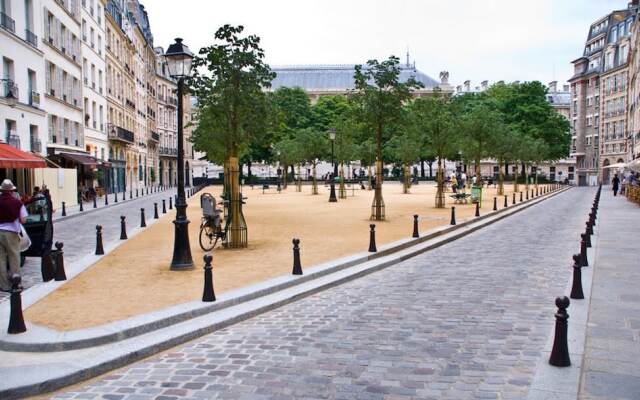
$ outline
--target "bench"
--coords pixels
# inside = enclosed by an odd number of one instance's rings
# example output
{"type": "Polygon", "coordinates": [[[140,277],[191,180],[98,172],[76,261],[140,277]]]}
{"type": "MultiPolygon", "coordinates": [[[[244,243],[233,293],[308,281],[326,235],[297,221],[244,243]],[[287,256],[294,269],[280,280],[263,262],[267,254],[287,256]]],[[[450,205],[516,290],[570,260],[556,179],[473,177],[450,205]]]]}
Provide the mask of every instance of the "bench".
{"type": "MultiPolygon", "coordinates": [[[[262,187],[262,193],[265,194],[265,190],[268,190],[273,189],[267,184],[263,184],[262,187]]],[[[281,191],[281,187],[279,186],[276,188],[275,188],[279,194],[281,191]]]]}
{"type": "Polygon", "coordinates": [[[468,200],[471,196],[471,194],[465,193],[456,193],[449,196],[454,199],[454,203],[457,204],[467,204],[468,200]]]}

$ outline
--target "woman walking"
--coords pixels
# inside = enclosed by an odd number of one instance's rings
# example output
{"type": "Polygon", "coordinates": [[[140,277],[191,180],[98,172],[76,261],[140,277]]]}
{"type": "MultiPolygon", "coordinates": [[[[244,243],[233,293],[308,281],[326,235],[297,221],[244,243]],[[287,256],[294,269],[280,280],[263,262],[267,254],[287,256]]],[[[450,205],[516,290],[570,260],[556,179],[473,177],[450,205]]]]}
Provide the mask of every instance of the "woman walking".
{"type": "Polygon", "coordinates": [[[613,192],[614,196],[617,196],[618,189],[619,187],[620,179],[619,179],[617,174],[614,174],[614,176],[612,180],[613,192]]]}

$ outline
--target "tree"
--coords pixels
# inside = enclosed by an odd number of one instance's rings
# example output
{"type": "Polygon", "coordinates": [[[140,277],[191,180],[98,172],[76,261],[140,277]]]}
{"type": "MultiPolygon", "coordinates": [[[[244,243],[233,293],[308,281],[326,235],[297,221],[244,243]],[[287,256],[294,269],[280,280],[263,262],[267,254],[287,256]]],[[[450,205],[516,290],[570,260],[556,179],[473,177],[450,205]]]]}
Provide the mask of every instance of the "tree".
{"type": "Polygon", "coordinates": [[[326,159],[328,148],[330,147],[328,138],[325,132],[319,132],[311,128],[305,128],[296,132],[295,140],[296,142],[296,147],[302,151],[301,158],[305,160],[312,165],[312,194],[317,196],[318,190],[316,172],[317,164],[319,160],[326,159]]]}
{"type": "Polygon", "coordinates": [[[433,97],[416,99],[411,105],[409,114],[410,124],[410,129],[422,137],[425,148],[434,155],[437,160],[437,170],[436,174],[437,190],[435,204],[436,208],[442,208],[445,206],[444,195],[444,178],[443,163],[446,158],[452,159],[456,150],[456,140],[455,136],[457,132],[454,128],[454,117],[452,113],[450,105],[447,99],[437,94],[433,97]]]}
{"type": "Polygon", "coordinates": [[[513,155],[519,144],[515,133],[505,124],[501,122],[498,126],[492,138],[491,146],[493,155],[495,157],[498,167],[498,186],[497,195],[504,195],[504,175],[509,172],[505,170],[507,161],[513,160],[513,155]]]}
{"type": "Polygon", "coordinates": [[[411,182],[410,181],[411,174],[410,169],[411,165],[418,161],[420,156],[420,137],[413,131],[409,130],[400,135],[397,135],[391,138],[387,143],[385,147],[386,152],[391,160],[402,165],[403,177],[403,193],[408,195],[411,182]]]}
{"type": "Polygon", "coordinates": [[[402,84],[399,79],[400,72],[399,59],[392,55],[386,61],[369,60],[364,67],[360,65],[356,65],[354,74],[355,90],[350,94],[350,98],[356,110],[356,114],[363,124],[365,129],[375,134],[376,144],[376,182],[374,199],[372,205],[371,219],[378,220],[385,220],[384,202],[382,194],[383,161],[382,156],[382,147],[385,140],[391,136],[392,132],[390,128],[394,123],[398,123],[403,114],[403,103],[411,98],[411,90],[423,86],[412,77],[402,84]]]}
{"type": "Polygon", "coordinates": [[[239,184],[239,158],[241,153],[252,140],[265,132],[269,114],[269,105],[263,89],[269,87],[275,75],[264,61],[264,52],[260,46],[260,39],[257,35],[240,36],[244,30],[243,26],[224,25],[216,31],[214,38],[218,43],[202,48],[194,61],[194,75],[189,81],[190,90],[195,94],[201,107],[199,115],[200,121],[193,140],[197,149],[210,152],[213,159],[217,161],[224,160],[225,174],[225,194],[229,203],[229,210],[226,246],[232,248],[244,247],[248,245],[247,229],[241,207],[242,201],[239,184]]]}

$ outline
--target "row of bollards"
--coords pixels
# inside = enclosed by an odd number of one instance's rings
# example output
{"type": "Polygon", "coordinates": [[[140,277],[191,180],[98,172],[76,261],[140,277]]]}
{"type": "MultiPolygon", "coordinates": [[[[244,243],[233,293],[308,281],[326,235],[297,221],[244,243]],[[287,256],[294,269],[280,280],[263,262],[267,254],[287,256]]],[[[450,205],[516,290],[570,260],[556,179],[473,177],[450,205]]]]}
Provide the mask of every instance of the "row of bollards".
{"type": "MultiPolygon", "coordinates": [[[[157,193],[161,191],[167,190],[170,186],[155,186],[150,189],[148,186],[146,189],[146,195],[157,193]]],[[[66,217],[67,215],[66,202],[62,200],[61,205],[61,217],[66,217]]],[[[78,200],[79,212],[84,212],[84,205],[81,198],[79,196],[78,200]]],[[[145,195],[145,189],[138,190],[138,187],[135,191],[135,197],[137,198],[141,195],[145,195]]],[[[98,197],[94,196],[92,202],[93,209],[97,209],[97,198],[98,197]]],[[[104,204],[105,206],[109,205],[109,194],[105,194],[104,199],[104,204]]],[[[194,190],[197,191],[201,190],[205,185],[199,185],[199,186],[189,190],[193,193],[194,190]]],[[[118,192],[114,192],[114,203],[117,203],[119,199],[118,192]]],[[[134,199],[133,190],[130,188],[129,199],[134,199]]],[[[126,192],[122,192],[122,201],[126,200],[126,192]]]]}
{"type": "MultiPolygon", "coordinates": [[[[581,269],[588,266],[587,248],[591,246],[591,235],[593,235],[593,226],[595,226],[601,191],[601,184],[598,188],[586,225],[585,232],[581,234],[580,253],[572,255],[573,264],[572,284],[570,298],[580,300],[585,298],[583,290],[581,269]]],[[[559,367],[567,367],[571,365],[568,343],[568,320],[569,316],[567,312],[570,302],[568,296],[556,297],[555,303],[558,309],[555,315],[556,320],[553,345],[548,364],[559,367]]]]}

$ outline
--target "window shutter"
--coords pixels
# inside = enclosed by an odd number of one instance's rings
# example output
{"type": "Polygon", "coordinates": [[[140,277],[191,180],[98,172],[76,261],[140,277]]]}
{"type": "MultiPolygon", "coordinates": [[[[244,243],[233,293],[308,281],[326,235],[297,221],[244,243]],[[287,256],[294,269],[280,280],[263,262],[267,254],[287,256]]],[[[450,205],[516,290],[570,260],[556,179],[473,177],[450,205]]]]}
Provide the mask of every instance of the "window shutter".
{"type": "Polygon", "coordinates": [[[54,143],[53,138],[55,131],[53,123],[53,117],[50,113],[48,116],[48,122],[49,140],[54,143]]]}

